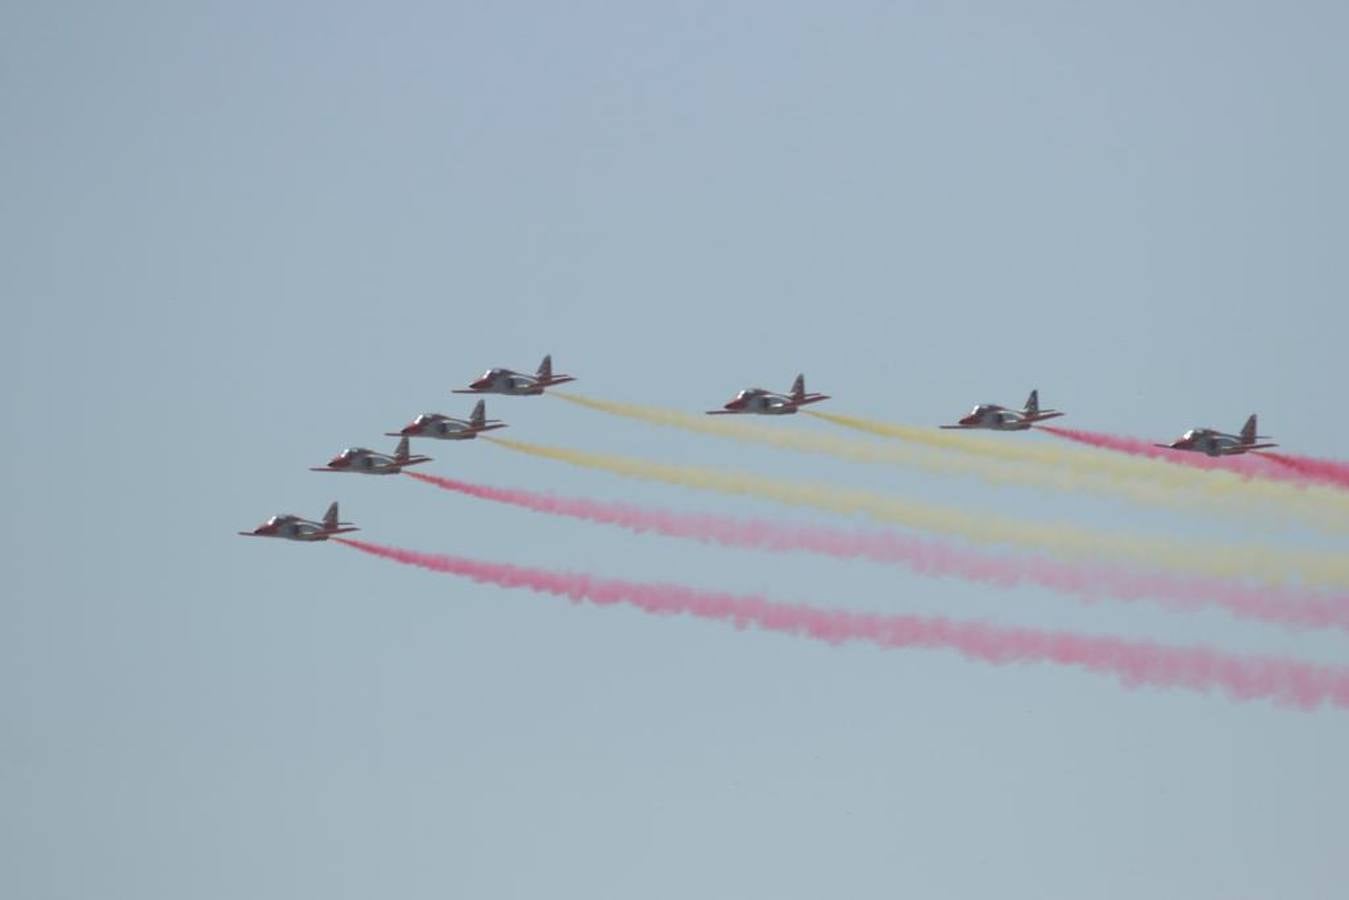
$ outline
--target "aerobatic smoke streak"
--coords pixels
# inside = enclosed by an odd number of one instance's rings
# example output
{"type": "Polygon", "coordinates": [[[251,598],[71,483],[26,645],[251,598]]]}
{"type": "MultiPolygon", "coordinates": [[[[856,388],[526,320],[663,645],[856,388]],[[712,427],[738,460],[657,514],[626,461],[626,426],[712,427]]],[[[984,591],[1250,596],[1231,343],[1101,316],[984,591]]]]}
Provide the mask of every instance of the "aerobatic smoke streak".
{"type": "MultiPolygon", "coordinates": [[[[844,440],[826,435],[780,430],[762,425],[691,414],[667,408],[602,400],[572,393],[552,391],[548,395],[594,410],[626,418],[720,437],[769,445],[792,450],[829,455],[851,461],[876,463],[941,465],[940,461],[904,448],[844,440]]],[[[947,466],[952,472],[959,469],[947,466]]]]}
{"type": "Polygon", "coordinates": [[[1204,545],[1138,536],[1091,532],[1073,525],[1033,523],[915,503],[869,492],[794,481],[774,480],[748,474],[685,466],[653,463],[637,459],[539,445],[504,438],[484,437],[487,441],[523,453],[634,478],[827,510],[846,515],[862,513],[875,519],[932,532],[956,535],[971,541],[1034,548],[1065,556],[1121,558],[1153,568],[1160,567],[1218,577],[1252,577],[1271,583],[1294,579],[1310,584],[1340,588],[1349,587],[1349,559],[1340,554],[1272,550],[1249,545],[1231,546],[1204,545]]]}
{"type": "MultiPolygon", "coordinates": [[[[1349,529],[1349,502],[1329,511],[1301,492],[1277,489],[1268,494],[1230,489],[1240,484],[1204,484],[1185,473],[1172,473],[1169,484],[1165,468],[1095,455],[1082,454],[1090,465],[1064,464],[1070,453],[1063,448],[1042,446],[1000,447],[970,435],[952,436],[940,431],[895,426],[810,410],[802,411],[821,419],[891,437],[922,434],[922,442],[943,450],[958,449],[958,454],[843,439],[826,435],[709,418],[660,407],[620,403],[564,392],[552,392],[550,396],[612,415],[690,431],[860,462],[898,465],[946,474],[974,476],[993,483],[1041,486],[1068,492],[1085,491],[1120,497],[1136,502],[1193,511],[1197,494],[1177,492],[1177,487],[1198,491],[1198,495],[1222,511],[1248,510],[1262,501],[1274,501],[1273,509],[1314,525],[1339,530],[1349,529]],[[1031,469],[1017,463],[1035,463],[1031,469]]],[[[1268,518],[1268,507],[1259,506],[1260,511],[1268,518]]]]}
{"type": "Polygon", "coordinates": [[[1124,688],[1145,685],[1208,692],[1218,688],[1237,701],[1269,700],[1281,706],[1310,710],[1327,703],[1349,708],[1349,669],[1268,657],[1245,657],[1200,647],[1178,647],[1120,639],[909,615],[881,615],[774,602],[761,597],[702,590],[676,585],[634,582],[410,551],[339,537],[330,540],[371,555],[504,588],[520,588],[602,606],[625,604],[655,615],[687,615],[832,643],[865,642],[885,648],[940,648],[954,651],[967,658],[996,665],[1045,662],[1114,677],[1124,688]]]}
{"type": "Polygon", "coordinates": [[[802,551],[833,557],[904,565],[917,574],[933,577],[953,576],[970,581],[1006,587],[1029,584],[1093,600],[1105,597],[1126,600],[1153,598],[1170,607],[1189,609],[1212,605],[1242,616],[1288,625],[1349,628],[1349,598],[1331,598],[1287,588],[1256,588],[1217,579],[1184,578],[1158,573],[1140,573],[1106,566],[1084,567],[1038,559],[1011,559],[965,550],[930,541],[894,534],[857,532],[813,526],[789,526],[767,521],[647,509],[630,504],[602,502],[518,489],[497,488],[415,472],[405,472],[409,477],[445,490],[543,513],[622,527],[637,533],[649,533],[728,546],[776,552],[802,551]]]}
{"type": "Polygon", "coordinates": [[[1293,455],[1266,451],[1262,451],[1261,456],[1291,470],[1303,479],[1320,482],[1343,488],[1349,488],[1349,463],[1311,457],[1293,455]]]}
{"type": "Polygon", "coordinates": [[[1235,456],[1221,457],[1211,457],[1205,454],[1158,447],[1149,442],[1133,438],[1054,426],[1040,425],[1037,429],[1064,439],[1090,446],[1154,460],[1158,460],[1181,466],[1215,472],[1233,473],[1247,479],[1269,476],[1270,469],[1261,463],[1258,457],[1235,456]]]}
{"type": "MultiPolygon", "coordinates": [[[[1223,502],[1255,503],[1265,502],[1285,512],[1294,513],[1310,524],[1337,531],[1349,530],[1349,505],[1342,494],[1323,490],[1307,491],[1304,479],[1282,479],[1300,481],[1298,487],[1258,481],[1260,477],[1277,477],[1276,473],[1256,459],[1212,458],[1203,455],[1162,449],[1143,441],[1040,424],[1033,428],[1088,446],[1117,451],[1142,459],[1125,459],[1035,444],[994,442],[973,435],[948,433],[810,410],[805,413],[855,430],[953,449],[965,453],[1050,467],[1061,481],[1072,482],[1069,472],[1091,473],[1111,479],[1147,483],[1152,489],[1144,495],[1136,484],[1123,491],[1139,499],[1180,507],[1191,507],[1193,495],[1223,502]],[[1155,465],[1151,459],[1177,464],[1180,468],[1155,465]],[[1187,472],[1186,468],[1206,470],[1205,476],[1187,472]]],[[[1082,482],[1089,489],[1095,482],[1082,482]]]]}
{"type": "MultiPolygon", "coordinates": [[[[1151,475],[1151,468],[1123,460],[1102,460],[1093,455],[1069,453],[1062,448],[1023,442],[1012,443],[965,432],[949,432],[937,428],[913,426],[815,410],[803,410],[806,414],[844,427],[878,436],[898,439],[939,449],[1012,462],[1098,471],[1111,477],[1128,478],[1142,478],[1151,475]]],[[[1046,427],[1038,424],[1037,429],[1046,427]]]]}

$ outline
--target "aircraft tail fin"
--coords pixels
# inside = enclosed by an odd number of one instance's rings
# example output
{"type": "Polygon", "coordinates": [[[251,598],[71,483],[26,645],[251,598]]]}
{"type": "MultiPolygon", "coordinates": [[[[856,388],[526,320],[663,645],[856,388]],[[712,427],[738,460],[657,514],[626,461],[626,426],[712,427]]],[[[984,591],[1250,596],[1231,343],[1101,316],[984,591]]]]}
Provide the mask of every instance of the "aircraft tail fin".
{"type": "Polygon", "coordinates": [[[394,455],[396,459],[407,459],[410,455],[410,441],[409,437],[405,435],[400,440],[395,450],[394,455]]]}
{"type": "Polygon", "coordinates": [[[551,380],[552,376],[552,366],[551,355],[545,355],[542,360],[536,372],[537,377],[541,380],[546,381],[551,380]]]}
{"type": "Polygon", "coordinates": [[[791,390],[791,397],[798,401],[804,399],[805,395],[805,383],[803,374],[798,374],[793,382],[791,390]]]}
{"type": "Polygon", "coordinates": [[[486,423],[485,410],[485,400],[480,399],[474,407],[470,416],[470,424],[474,427],[481,427],[486,423]]]}
{"type": "Polygon", "coordinates": [[[1030,393],[1025,403],[1024,412],[1029,415],[1035,415],[1039,412],[1038,389],[1033,389],[1030,393]]]}
{"type": "Polygon", "coordinates": [[[1253,444],[1257,436],[1257,415],[1252,413],[1246,421],[1240,433],[1241,444],[1253,444]]]}
{"type": "Polygon", "coordinates": [[[329,506],[324,515],[322,520],[323,526],[327,529],[336,529],[339,525],[339,509],[338,502],[334,501],[329,506]]]}

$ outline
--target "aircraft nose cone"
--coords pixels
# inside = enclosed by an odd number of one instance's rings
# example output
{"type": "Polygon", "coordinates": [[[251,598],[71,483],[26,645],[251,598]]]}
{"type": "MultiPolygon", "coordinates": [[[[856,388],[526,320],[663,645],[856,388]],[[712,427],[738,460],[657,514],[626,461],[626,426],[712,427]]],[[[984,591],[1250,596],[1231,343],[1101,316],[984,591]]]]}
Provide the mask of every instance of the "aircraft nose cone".
{"type": "Polygon", "coordinates": [[[329,461],[328,465],[333,468],[344,468],[349,466],[349,460],[342,455],[338,455],[329,461]]]}

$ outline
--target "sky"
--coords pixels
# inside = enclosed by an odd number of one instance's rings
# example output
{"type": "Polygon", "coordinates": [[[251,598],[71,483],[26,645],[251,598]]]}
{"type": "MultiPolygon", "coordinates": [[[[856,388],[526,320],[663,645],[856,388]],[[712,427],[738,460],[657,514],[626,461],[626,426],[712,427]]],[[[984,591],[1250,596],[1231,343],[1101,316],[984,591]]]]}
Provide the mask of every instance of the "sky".
{"type": "MultiPolygon", "coordinates": [[[[933,426],[980,402],[1019,403],[1031,386],[1073,426],[1164,440],[1197,423],[1235,430],[1250,412],[1290,451],[1347,458],[1343,403],[1349,134],[1344,105],[1346,7],[1332,3],[339,3],[11,3],[0,14],[0,279],[3,436],[12,463],[0,475],[0,865],[13,898],[440,897],[1337,897],[1347,881],[1349,715],[1143,687],[1049,665],[983,666],[940,651],[837,646],[476,585],[326,546],[236,538],[275,511],[317,517],[333,498],[371,541],[432,552],[763,595],[839,608],[925,613],[1345,663],[1349,638],[1240,620],[919,577],[897,567],[706,547],[493,506],[410,481],[308,473],[348,444],[390,448],[388,432],[424,410],[464,415],[470,399],[448,393],[493,364],[531,371],[545,352],[590,396],[701,411],[750,383],[784,390],[798,371],[841,412],[933,426]]],[[[861,487],[963,509],[1183,538],[1230,538],[1335,552],[1343,541],[1281,522],[1163,509],[810,456],[624,421],[546,397],[488,399],[517,439],[861,487]]],[[[426,446],[431,474],[683,510],[848,525],[837,517],[578,471],[481,442],[426,446]]],[[[836,434],[798,415],[773,427],[836,434]]]]}

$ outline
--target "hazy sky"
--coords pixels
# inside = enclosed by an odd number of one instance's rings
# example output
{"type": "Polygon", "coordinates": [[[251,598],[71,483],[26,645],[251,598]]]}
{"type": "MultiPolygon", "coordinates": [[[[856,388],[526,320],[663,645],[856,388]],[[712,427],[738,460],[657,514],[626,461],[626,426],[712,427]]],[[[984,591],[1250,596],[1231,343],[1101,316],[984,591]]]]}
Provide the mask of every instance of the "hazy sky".
{"type": "MultiPolygon", "coordinates": [[[[985,667],[942,652],[840,647],[482,587],[372,559],[338,546],[240,540],[233,534],[280,510],[315,516],[335,497],[368,539],[436,552],[729,589],[840,607],[933,613],[1345,662],[1349,639],[1198,614],[921,578],[895,567],[712,549],[494,507],[408,481],[308,473],[347,444],[392,446],[382,435],[420,411],[468,412],[469,399],[448,394],[490,364],[531,370],[545,351],[591,395],[702,410],[750,382],[783,389],[798,370],[841,411],[934,425],[981,401],[1018,403],[1033,385],[1075,425],[1162,439],[1198,423],[1236,429],[1250,411],[1291,450],[1345,458],[1346,210],[1346,6],[1334,3],[51,3],[11,4],[0,14],[0,287],[5,447],[0,644],[0,872],[13,898],[870,897],[1314,898],[1340,896],[1349,880],[1349,716],[1118,684],[1054,666],[985,667]]],[[[839,462],[619,421],[545,397],[488,400],[518,439],[857,485],[975,510],[1171,536],[1240,536],[1282,546],[1343,547],[1312,532],[839,462]]],[[[441,475],[684,509],[835,522],[831,517],[580,472],[480,443],[423,446],[441,475]]],[[[825,431],[826,424],[796,416],[781,428],[825,431]]]]}

